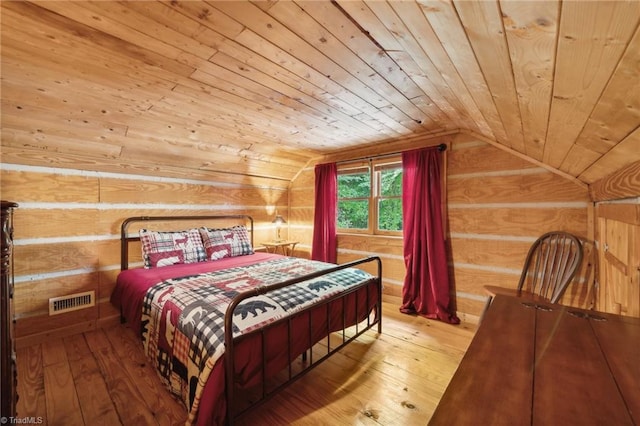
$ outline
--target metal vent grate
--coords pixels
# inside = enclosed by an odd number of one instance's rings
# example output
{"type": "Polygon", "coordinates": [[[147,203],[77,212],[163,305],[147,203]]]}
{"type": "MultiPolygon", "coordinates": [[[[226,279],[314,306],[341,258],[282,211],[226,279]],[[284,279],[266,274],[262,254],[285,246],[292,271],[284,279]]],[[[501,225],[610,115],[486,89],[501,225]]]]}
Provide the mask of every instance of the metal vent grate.
{"type": "Polygon", "coordinates": [[[95,305],[95,291],[90,291],[86,292],[80,293],[59,297],[49,299],[49,315],[54,315],[91,307],[95,305]]]}

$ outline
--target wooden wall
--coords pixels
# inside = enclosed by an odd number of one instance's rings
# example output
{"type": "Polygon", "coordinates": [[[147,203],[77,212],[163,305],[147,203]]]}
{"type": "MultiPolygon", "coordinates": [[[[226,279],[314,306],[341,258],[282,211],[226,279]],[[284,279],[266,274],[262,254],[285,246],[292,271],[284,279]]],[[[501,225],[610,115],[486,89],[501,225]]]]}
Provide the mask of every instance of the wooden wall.
{"type": "Polygon", "coordinates": [[[622,200],[601,202],[596,205],[596,228],[598,245],[601,253],[599,257],[599,276],[596,309],[600,311],[611,312],[629,316],[640,317],[640,198],[631,198],[622,200]]]}
{"type": "Polygon", "coordinates": [[[454,142],[448,158],[448,207],[450,255],[450,267],[459,312],[476,316],[480,314],[485,302],[484,284],[514,288],[517,284],[528,249],[538,236],[549,231],[559,230],[573,233],[583,240],[586,252],[582,270],[563,298],[563,303],[585,307],[593,306],[594,261],[595,257],[593,238],[593,207],[586,187],[551,172],[547,169],[468,135],[459,135],[454,142]]]}
{"type": "MultiPolygon", "coordinates": [[[[108,301],[119,269],[119,225],[125,217],[140,215],[228,213],[249,213],[256,219],[256,244],[273,238],[272,218],[276,209],[287,218],[288,226],[283,229],[283,237],[298,241],[295,256],[310,257],[314,204],[314,162],[299,172],[293,182],[241,178],[196,176],[193,180],[183,176],[165,177],[8,164],[1,164],[1,197],[21,204],[15,215],[16,332],[20,343],[82,331],[95,327],[102,322],[116,320],[117,313],[108,301]],[[60,315],[48,316],[48,298],[95,289],[97,298],[96,307],[60,315]]],[[[592,306],[597,262],[593,239],[597,224],[612,216],[619,217],[620,203],[604,202],[598,209],[597,218],[586,187],[469,134],[448,133],[429,139],[409,139],[360,149],[321,159],[317,162],[337,161],[425,146],[447,143],[447,199],[448,205],[447,228],[450,271],[459,316],[477,320],[485,301],[484,284],[515,287],[527,249],[537,236],[549,230],[566,230],[584,238],[588,258],[579,278],[566,295],[564,302],[579,306],[592,306]]],[[[370,255],[379,255],[383,260],[385,298],[400,296],[404,273],[401,238],[385,236],[339,235],[338,261],[343,262],[370,255]]],[[[603,286],[598,297],[598,306],[610,311],[612,305],[603,298],[603,286]]],[[[632,302],[616,302],[623,312],[633,312],[632,302]]],[[[635,200],[625,210],[636,212],[631,222],[640,218],[635,200]]],[[[631,258],[628,271],[635,272],[631,258]]],[[[628,300],[636,295],[624,293],[628,300]]]]}
{"type": "MultiPolygon", "coordinates": [[[[585,240],[589,259],[574,286],[567,293],[563,302],[580,306],[591,306],[593,302],[594,259],[593,240],[593,209],[586,187],[472,136],[460,134],[419,141],[413,140],[398,144],[368,148],[370,156],[417,147],[448,143],[447,160],[448,243],[450,272],[456,298],[458,314],[474,321],[482,311],[486,298],[483,288],[485,284],[515,288],[528,249],[533,241],[542,233],[553,230],[564,230],[574,233],[585,240]]],[[[338,261],[342,262],[369,255],[379,255],[383,260],[384,293],[388,297],[400,296],[405,272],[401,238],[384,236],[338,235],[338,261]]],[[[300,251],[310,252],[313,217],[314,170],[311,164],[292,182],[290,199],[292,223],[291,228],[292,235],[301,240],[300,251]]],[[[347,159],[343,157],[325,158],[321,162],[347,159]]],[[[359,158],[367,152],[353,152],[353,158],[359,158]]]]}
{"type": "Polygon", "coordinates": [[[189,214],[249,214],[254,217],[256,229],[255,243],[273,239],[275,231],[271,223],[275,209],[287,218],[288,194],[288,182],[256,181],[252,184],[244,182],[195,180],[184,178],[168,178],[66,169],[2,164],[1,177],[1,198],[21,204],[14,214],[15,254],[14,258],[15,286],[16,334],[19,344],[91,329],[103,321],[115,320],[118,314],[109,301],[120,266],[119,226],[125,217],[144,215],[189,214]],[[48,298],[91,290],[96,290],[96,307],[52,316],[48,316],[48,298]]]}
{"type": "Polygon", "coordinates": [[[591,198],[596,201],[596,239],[599,250],[599,274],[596,309],[640,318],[640,162],[636,162],[613,172],[590,186],[591,198]]]}

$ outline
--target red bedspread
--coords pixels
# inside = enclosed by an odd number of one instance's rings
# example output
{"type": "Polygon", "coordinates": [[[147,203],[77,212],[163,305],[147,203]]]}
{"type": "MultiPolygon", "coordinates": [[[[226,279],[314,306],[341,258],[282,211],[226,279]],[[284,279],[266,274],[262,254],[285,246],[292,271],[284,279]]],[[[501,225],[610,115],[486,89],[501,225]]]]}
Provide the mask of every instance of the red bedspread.
{"type": "MultiPolygon", "coordinates": [[[[233,296],[240,291],[259,285],[267,285],[327,268],[333,265],[263,253],[215,261],[150,269],[135,269],[122,272],[112,298],[132,327],[142,335],[148,356],[171,391],[179,395],[190,409],[189,423],[208,424],[223,424],[225,415],[224,386],[224,363],[218,361],[224,352],[223,319],[226,307],[233,296]]],[[[234,317],[234,334],[239,335],[291,314],[320,299],[328,297],[350,286],[371,279],[370,275],[356,269],[333,272],[334,277],[325,276],[247,300],[240,305],[234,317]]],[[[311,312],[316,325],[310,335],[314,344],[340,318],[352,323],[366,317],[377,296],[377,292],[367,291],[353,296],[360,307],[351,312],[344,313],[344,305],[335,303],[328,309],[317,309],[311,312]]],[[[236,371],[239,387],[255,386],[261,364],[254,353],[262,345],[256,338],[241,340],[236,346],[236,371]]],[[[268,371],[277,371],[289,362],[282,350],[283,342],[268,350],[268,371]]],[[[291,355],[296,356],[308,348],[309,343],[306,337],[294,342],[291,355]]],[[[267,339],[271,342],[281,340],[288,332],[277,326],[267,339]]],[[[308,325],[310,319],[300,318],[299,323],[308,325]]]]}
{"type": "Polygon", "coordinates": [[[157,268],[147,269],[139,268],[122,271],[118,276],[116,286],[111,296],[111,301],[115,306],[119,307],[124,318],[138,336],[141,332],[141,318],[143,298],[150,287],[167,279],[188,275],[215,271],[253,264],[282,257],[281,255],[257,252],[251,255],[224,258],[216,261],[181,264],[157,268]]]}

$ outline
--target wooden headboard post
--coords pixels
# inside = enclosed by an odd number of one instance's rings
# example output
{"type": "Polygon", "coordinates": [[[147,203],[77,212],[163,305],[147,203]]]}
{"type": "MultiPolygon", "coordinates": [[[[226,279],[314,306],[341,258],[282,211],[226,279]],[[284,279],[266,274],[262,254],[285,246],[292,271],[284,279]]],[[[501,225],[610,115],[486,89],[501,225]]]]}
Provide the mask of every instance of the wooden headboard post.
{"type": "MultiPolygon", "coordinates": [[[[121,226],[121,270],[128,270],[129,258],[129,243],[140,240],[140,236],[128,236],[128,228],[130,224],[137,222],[181,221],[208,221],[232,219],[244,220],[250,224],[248,228],[251,240],[251,245],[254,246],[254,222],[252,217],[248,215],[201,215],[197,216],[143,216],[131,217],[124,220],[121,226]]],[[[198,226],[206,226],[206,223],[204,223],[198,226]]]]}

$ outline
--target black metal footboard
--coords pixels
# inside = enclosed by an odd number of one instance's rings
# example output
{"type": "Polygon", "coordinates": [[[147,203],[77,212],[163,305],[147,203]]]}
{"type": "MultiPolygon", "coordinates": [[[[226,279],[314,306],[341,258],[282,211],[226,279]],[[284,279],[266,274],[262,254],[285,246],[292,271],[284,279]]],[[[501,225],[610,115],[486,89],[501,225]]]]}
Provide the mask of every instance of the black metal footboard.
{"type": "MultiPolygon", "coordinates": [[[[284,388],[301,377],[352,341],[376,325],[378,334],[382,332],[381,316],[382,310],[382,265],[379,257],[369,257],[272,285],[259,287],[239,294],[233,299],[226,312],[225,319],[225,385],[227,414],[225,423],[232,425],[234,420],[252,408],[265,402],[284,388]],[[240,340],[249,336],[233,337],[233,317],[236,307],[245,299],[264,294],[271,291],[325,275],[343,269],[353,267],[370,262],[377,262],[377,277],[349,289],[311,306],[296,314],[282,319],[251,333],[261,334],[262,348],[256,356],[261,356],[257,389],[253,393],[253,400],[244,402],[244,406],[239,408],[236,384],[236,349],[240,340]],[[288,363],[279,374],[280,378],[276,385],[268,385],[269,377],[266,342],[269,331],[276,327],[285,327],[287,335],[285,348],[278,349],[285,352],[288,363]],[[300,323],[301,319],[308,322],[308,332],[301,351],[301,342],[292,340],[301,336],[299,325],[295,334],[292,330],[295,326],[294,321],[300,323]],[[335,314],[336,305],[342,308],[340,324],[332,323],[330,319],[331,313],[335,314]],[[318,314],[327,318],[321,337],[318,339],[318,314]],[[320,344],[321,355],[316,358],[314,354],[314,346],[326,338],[326,343],[320,344]],[[302,361],[298,360],[295,370],[292,363],[299,357],[302,361]],[[362,298],[364,302],[364,312],[360,311],[362,298]],[[354,302],[355,306],[347,305],[354,302]]],[[[244,388],[242,394],[246,393],[244,388]]]]}

